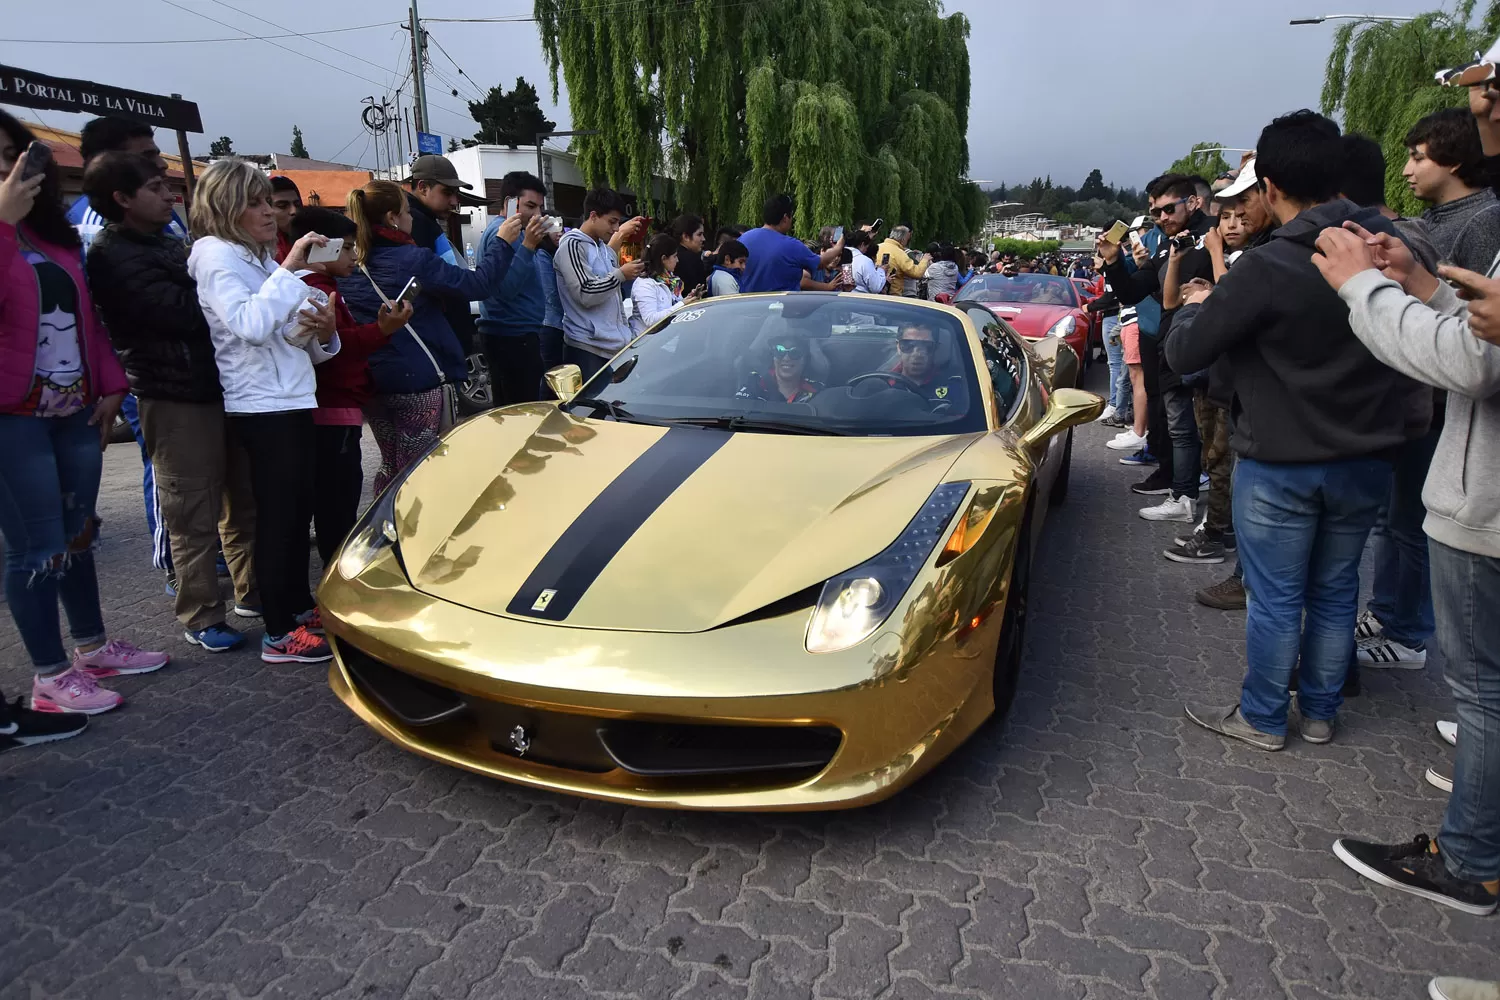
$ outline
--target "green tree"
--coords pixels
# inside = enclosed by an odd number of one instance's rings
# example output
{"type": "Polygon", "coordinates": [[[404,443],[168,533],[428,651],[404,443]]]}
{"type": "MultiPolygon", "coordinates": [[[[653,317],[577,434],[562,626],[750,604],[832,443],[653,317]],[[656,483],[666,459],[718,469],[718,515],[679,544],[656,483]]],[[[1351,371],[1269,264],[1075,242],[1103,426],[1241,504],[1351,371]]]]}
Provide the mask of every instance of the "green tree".
{"type": "Polygon", "coordinates": [[[210,145],[210,157],[225,157],[234,155],[231,138],[227,136],[222,136],[217,139],[212,141],[210,145]]]}
{"type": "Polygon", "coordinates": [[[756,225],[766,196],[785,191],[797,198],[796,231],[810,236],[822,225],[860,217],[910,221],[920,238],[965,238],[983,227],[983,193],[966,180],[969,97],[968,20],[961,14],[944,16],[939,0],[759,0],[754,3],[602,4],[595,0],[536,0],[534,8],[556,95],[560,76],[567,84],[575,128],[600,130],[574,144],[586,179],[650,192],[653,175],[671,172],[684,208],[756,225]]]}
{"type": "Polygon", "coordinates": [[[508,93],[498,86],[491,88],[483,102],[469,102],[468,107],[473,117],[481,126],[474,138],[478,142],[515,147],[519,145],[534,145],[537,134],[556,130],[556,123],[546,118],[539,105],[539,97],[535,87],[519,76],[513,89],[508,93]]]}
{"type": "Polygon", "coordinates": [[[1094,168],[1088,175],[1078,191],[1078,199],[1083,201],[1108,198],[1110,194],[1104,183],[1101,170],[1094,168]]]}
{"type": "Polygon", "coordinates": [[[289,152],[291,156],[310,160],[310,156],[304,142],[302,133],[299,126],[294,125],[292,133],[292,137],[289,152]]]}
{"type": "Polygon", "coordinates": [[[1230,168],[1220,151],[1221,143],[1213,141],[1195,143],[1187,154],[1174,162],[1167,168],[1166,173],[1177,173],[1200,177],[1210,182],[1230,168]]]}
{"type": "Polygon", "coordinates": [[[1403,137],[1420,118],[1438,109],[1468,104],[1465,89],[1437,85],[1433,77],[1437,69],[1466,62],[1485,49],[1500,30],[1500,0],[1489,0],[1477,25],[1473,20],[1477,0],[1456,0],[1451,12],[1440,9],[1417,15],[1411,22],[1350,21],[1336,31],[1326,67],[1320,107],[1325,115],[1340,115],[1345,132],[1364,134],[1380,142],[1386,158],[1386,203],[1401,214],[1418,214],[1423,207],[1410,192],[1401,175],[1407,153],[1403,137]]]}

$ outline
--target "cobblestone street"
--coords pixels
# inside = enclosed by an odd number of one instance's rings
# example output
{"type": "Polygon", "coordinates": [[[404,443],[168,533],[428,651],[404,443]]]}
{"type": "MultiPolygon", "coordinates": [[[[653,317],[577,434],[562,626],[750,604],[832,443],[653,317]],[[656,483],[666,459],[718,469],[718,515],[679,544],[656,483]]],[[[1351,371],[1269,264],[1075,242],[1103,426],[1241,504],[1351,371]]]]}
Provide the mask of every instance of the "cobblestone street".
{"type": "MultiPolygon", "coordinates": [[[[1190,595],[1230,566],[1184,567],[1160,557],[1178,526],[1145,522],[1101,427],[1077,431],[1070,502],[1053,513],[1036,564],[1027,660],[1014,709],[894,801],[859,811],[792,815],[685,814],[625,808],[517,789],[400,752],[357,721],[329,692],[323,667],[265,666],[250,649],[213,658],[183,642],[148,556],[135,447],[114,445],[106,456],[100,577],[111,632],[175,656],[167,670],[116,684],[129,701],[75,740],[0,756],[0,998],[213,998],[703,998],[1162,998],[1399,1000],[1422,997],[1431,974],[1495,976],[1498,924],[1371,886],[1329,852],[1338,834],[1394,842],[1437,827],[1445,799],[1421,777],[1444,754],[1431,723],[1453,711],[1436,656],[1424,672],[1368,673],[1330,746],[1293,741],[1278,755],[1230,745],[1183,718],[1183,700],[1231,701],[1238,695],[1244,617],[1197,607],[1190,595]]],[[[0,686],[10,696],[29,693],[28,661],[7,615],[0,624],[0,686]]]]}

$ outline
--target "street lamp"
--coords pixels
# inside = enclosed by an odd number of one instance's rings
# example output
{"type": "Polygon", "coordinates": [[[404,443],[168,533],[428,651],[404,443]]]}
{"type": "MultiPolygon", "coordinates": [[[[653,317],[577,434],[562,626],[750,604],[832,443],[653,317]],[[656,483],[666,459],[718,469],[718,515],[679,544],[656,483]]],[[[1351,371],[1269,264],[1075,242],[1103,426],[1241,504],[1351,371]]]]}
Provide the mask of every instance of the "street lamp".
{"type": "MultiPolygon", "coordinates": [[[[595,129],[588,130],[572,130],[541,132],[536,133],[536,148],[538,172],[537,177],[545,181],[543,163],[543,142],[546,138],[594,135],[599,134],[599,130],[595,129]]],[[[547,210],[555,210],[555,203],[550,184],[546,190],[547,210]]]]}
{"type": "Polygon", "coordinates": [[[1395,16],[1364,14],[1329,14],[1321,16],[1293,19],[1288,22],[1292,25],[1316,25],[1331,20],[1349,19],[1354,20],[1382,22],[1405,22],[1415,20],[1414,16],[1395,16]]]}

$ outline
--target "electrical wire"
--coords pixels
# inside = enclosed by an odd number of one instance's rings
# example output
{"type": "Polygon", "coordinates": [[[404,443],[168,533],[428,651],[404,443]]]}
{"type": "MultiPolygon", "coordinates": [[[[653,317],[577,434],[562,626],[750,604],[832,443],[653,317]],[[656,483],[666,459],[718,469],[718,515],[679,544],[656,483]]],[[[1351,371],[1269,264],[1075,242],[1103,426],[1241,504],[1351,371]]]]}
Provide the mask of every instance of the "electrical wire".
{"type": "Polygon", "coordinates": [[[391,21],[341,28],[327,29],[300,33],[292,32],[287,34],[258,37],[245,35],[215,38],[137,40],[24,39],[0,38],[0,43],[33,44],[105,45],[162,45],[240,42],[254,40],[268,40],[295,37],[308,37],[327,34],[350,32],[395,25],[405,25],[407,21],[391,21]]]}
{"type": "MultiPolygon", "coordinates": [[[[655,13],[673,13],[696,10],[698,0],[601,0],[601,2],[580,7],[576,10],[559,12],[559,18],[565,20],[571,18],[617,13],[634,8],[648,8],[655,13]]],[[[518,14],[481,18],[422,18],[423,22],[442,23],[519,23],[534,22],[538,20],[535,16],[518,14]]],[[[762,0],[737,0],[711,6],[711,10],[726,10],[758,4],[762,0]]]]}
{"type": "MultiPolygon", "coordinates": [[[[485,100],[484,92],[469,74],[468,75],[443,46],[438,38],[428,31],[428,37],[443,55],[453,66],[461,77],[467,80],[477,96],[476,100],[481,103],[485,100]]],[[[456,84],[453,89],[457,89],[456,84]]]]}

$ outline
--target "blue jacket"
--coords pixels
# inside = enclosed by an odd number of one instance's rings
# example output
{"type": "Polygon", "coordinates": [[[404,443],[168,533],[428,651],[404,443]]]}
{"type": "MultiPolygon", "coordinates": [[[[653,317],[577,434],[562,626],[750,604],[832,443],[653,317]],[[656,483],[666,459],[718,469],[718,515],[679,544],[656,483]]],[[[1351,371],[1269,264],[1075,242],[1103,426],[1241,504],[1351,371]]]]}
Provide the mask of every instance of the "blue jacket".
{"type": "MultiPolygon", "coordinates": [[[[481,301],[478,328],[481,333],[490,336],[519,336],[536,332],[544,324],[545,304],[535,262],[536,252],[524,246],[523,237],[519,235],[510,246],[513,256],[510,268],[498,292],[481,301]]],[[[490,222],[481,237],[475,265],[480,267],[500,242],[496,234],[504,219],[496,218],[490,222]]]]}
{"type": "Polygon", "coordinates": [[[545,304],[542,326],[561,330],[563,319],[562,305],[557,288],[556,277],[552,253],[545,249],[540,249],[536,256],[535,265],[545,304]]]}
{"type": "MultiPolygon", "coordinates": [[[[1161,304],[1154,298],[1148,297],[1135,305],[1138,330],[1144,336],[1155,337],[1159,335],[1162,312],[1161,304]]],[[[1153,227],[1143,236],[1142,241],[1153,255],[1157,252],[1163,235],[1159,228],[1153,227]]],[[[1129,254],[1125,254],[1122,259],[1128,271],[1133,272],[1137,269],[1133,259],[1129,254]]]]}
{"type": "MultiPolygon", "coordinates": [[[[414,311],[409,326],[420,336],[445,376],[441,381],[433,365],[406,329],[397,332],[387,343],[370,356],[369,366],[376,393],[415,393],[431,390],[446,381],[456,385],[465,378],[465,354],[455,333],[442,312],[442,296],[472,300],[485,298],[500,288],[511,263],[512,251],[507,244],[473,270],[446,262],[432,251],[416,245],[397,243],[378,237],[365,264],[371,277],[392,301],[414,276],[424,290],[413,303],[414,311]]],[[[358,271],[339,281],[339,293],[359,324],[374,323],[382,300],[363,273],[358,271]]]]}

